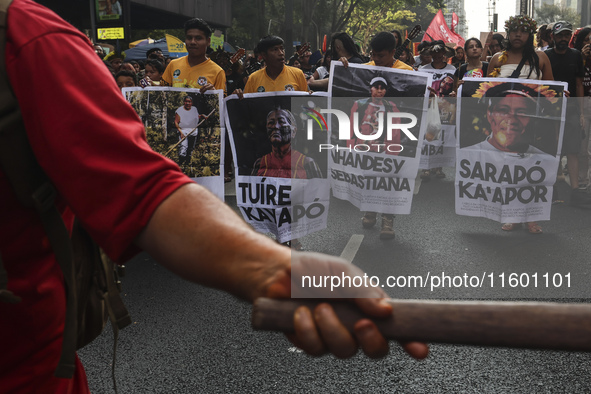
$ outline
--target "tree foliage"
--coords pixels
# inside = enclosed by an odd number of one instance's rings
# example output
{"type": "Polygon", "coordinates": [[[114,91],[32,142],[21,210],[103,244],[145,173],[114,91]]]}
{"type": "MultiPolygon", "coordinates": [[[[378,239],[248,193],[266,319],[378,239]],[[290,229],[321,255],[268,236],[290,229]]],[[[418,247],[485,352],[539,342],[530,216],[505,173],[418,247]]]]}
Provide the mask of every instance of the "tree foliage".
{"type": "Polygon", "coordinates": [[[324,35],[329,42],[332,32],[346,31],[353,35],[357,41],[365,46],[372,35],[380,31],[397,29],[403,32],[419,23],[425,30],[438,10],[444,8],[446,0],[296,0],[256,0],[249,2],[233,2],[233,21],[232,28],[228,30],[229,42],[239,47],[252,49],[261,37],[271,34],[288,37],[287,31],[290,27],[284,14],[290,2],[293,6],[293,25],[291,29],[291,36],[295,42],[310,42],[313,49],[320,48],[324,35]]]}
{"type": "Polygon", "coordinates": [[[581,17],[579,13],[574,9],[564,6],[547,4],[543,4],[541,7],[535,10],[535,14],[538,25],[547,24],[559,21],[566,21],[570,23],[575,27],[579,27],[581,23],[581,17]]]}

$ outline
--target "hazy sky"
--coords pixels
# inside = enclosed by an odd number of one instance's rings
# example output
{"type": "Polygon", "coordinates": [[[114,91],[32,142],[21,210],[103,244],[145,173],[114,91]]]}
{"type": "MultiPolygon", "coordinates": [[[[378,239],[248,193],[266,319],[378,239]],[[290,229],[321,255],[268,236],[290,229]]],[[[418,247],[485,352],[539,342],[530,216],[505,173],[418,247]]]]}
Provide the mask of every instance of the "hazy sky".
{"type": "MultiPolygon", "coordinates": [[[[468,37],[463,37],[467,39],[470,37],[480,37],[480,31],[488,31],[488,10],[489,0],[465,0],[466,21],[468,29],[468,37]]],[[[516,5],[517,0],[494,0],[496,3],[496,12],[498,15],[498,31],[504,31],[504,22],[511,16],[515,15],[516,5]]]]}

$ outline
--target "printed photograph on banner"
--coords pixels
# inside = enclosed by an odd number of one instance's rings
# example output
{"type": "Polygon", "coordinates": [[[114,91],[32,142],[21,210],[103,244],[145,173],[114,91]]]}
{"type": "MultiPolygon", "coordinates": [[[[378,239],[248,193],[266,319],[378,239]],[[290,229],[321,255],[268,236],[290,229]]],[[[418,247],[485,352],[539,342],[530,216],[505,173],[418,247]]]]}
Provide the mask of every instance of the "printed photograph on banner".
{"type": "Polygon", "coordinates": [[[210,189],[218,196],[223,196],[223,178],[219,175],[223,173],[222,125],[220,115],[221,91],[211,91],[201,95],[197,89],[152,87],[150,88],[124,88],[123,92],[127,100],[137,112],[145,127],[147,141],[153,150],[176,162],[184,173],[210,189]]]}
{"type": "Polygon", "coordinates": [[[116,0],[95,0],[95,5],[98,18],[99,21],[107,21],[120,20],[123,13],[122,1],[116,0]]]}
{"type": "Polygon", "coordinates": [[[270,92],[272,93],[245,94],[243,100],[231,95],[225,100],[226,122],[233,153],[236,179],[237,203],[245,219],[258,231],[273,234],[282,243],[325,228],[330,186],[326,179],[328,170],[327,153],[319,150],[319,146],[328,142],[327,126],[318,120],[317,109],[326,108],[327,100],[326,96],[311,96],[307,93],[293,92],[270,92]]]}
{"type": "Polygon", "coordinates": [[[456,160],[456,125],[442,124],[438,133],[431,140],[425,139],[421,150],[420,169],[432,169],[440,167],[454,167],[456,160]]]}
{"type": "Polygon", "coordinates": [[[420,155],[425,129],[429,94],[427,87],[431,85],[431,74],[413,71],[353,64],[346,68],[339,62],[332,62],[329,87],[331,98],[329,115],[325,115],[329,122],[331,144],[329,148],[331,168],[331,186],[335,197],[348,201],[361,210],[391,214],[410,214],[414,184],[420,160],[420,155]]]}
{"type": "Polygon", "coordinates": [[[552,201],[552,187],[555,183],[564,131],[564,116],[566,103],[563,99],[566,83],[530,80],[466,78],[459,91],[459,111],[456,174],[456,213],[465,215],[485,217],[505,223],[518,223],[549,219],[552,201]]]}

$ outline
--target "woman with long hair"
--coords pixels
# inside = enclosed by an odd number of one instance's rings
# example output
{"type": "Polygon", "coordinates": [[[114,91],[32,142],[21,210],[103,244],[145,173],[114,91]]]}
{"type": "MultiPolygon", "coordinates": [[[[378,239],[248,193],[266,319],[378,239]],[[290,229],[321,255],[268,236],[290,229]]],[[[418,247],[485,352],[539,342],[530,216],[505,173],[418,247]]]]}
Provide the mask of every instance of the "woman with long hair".
{"type": "Polygon", "coordinates": [[[333,34],[331,42],[332,58],[333,59],[342,61],[343,56],[347,61],[349,63],[365,63],[364,56],[359,53],[355,44],[353,40],[347,33],[343,32],[340,32],[333,34]]]}
{"type": "Polygon", "coordinates": [[[466,63],[459,66],[454,76],[454,91],[457,91],[457,88],[464,77],[472,77],[481,78],[487,76],[488,66],[488,62],[480,60],[484,49],[482,43],[478,38],[473,37],[465,41],[464,48],[466,56],[466,63]]]}
{"type": "MultiPolygon", "coordinates": [[[[534,38],[536,33],[537,27],[536,21],[525,15],[517,15],[509,18],[505,23],[505,29],[507,33],[507,48],[501,52],[494,55],[488,67],[488,76],[494,77],[547,80],[554,80],[552,69],[548,56],[544,52],[537,50],[534,45],[534,38]]],[[[535,222],[527,222],[528,231],[532,234],[539,234],[543,232],[541,226],[535,222]]],[[[508,231],[512,231],[519,225],[515,223],[504,223],[501,230],[508,231]]]]}
{"type": "Polygon", "coordinates": [[[511,17],[505,24],[505,29],[507,33],[507,45],[506,49],[494,55],[490,62],[488,70],[489,76],[494,77],[553,80],[552,70],[551,65],[547,56],[543,51],[536,50],[534,43],[534,39],[537,28],[535,20],[525,15],[511,17]]]}

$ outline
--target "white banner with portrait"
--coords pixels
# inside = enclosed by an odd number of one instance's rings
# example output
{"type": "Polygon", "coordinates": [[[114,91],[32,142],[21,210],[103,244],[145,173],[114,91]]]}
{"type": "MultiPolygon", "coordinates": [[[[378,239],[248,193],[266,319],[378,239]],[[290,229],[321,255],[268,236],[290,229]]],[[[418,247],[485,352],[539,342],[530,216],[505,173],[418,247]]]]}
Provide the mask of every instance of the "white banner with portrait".
{"type": "Polygon", "coordinates": [[[331,137],[330,152],[330,177],[333,196],[348,201],[361,210],[390,214],[410,214],[411,206],[425,129],[428,94],[427,87],[431,85],[431,74],[391,68],[351,64],[346,68],[339,62],[332,62],[329,85],[331,115],[327,117],[331,137]]]}
{"type": "Polygon", "coordinates": [[[468,216],[484,217],[504,223],[519,223],[550,219],[553,188],[556,178],[563,136],[566,105],[563,95],[567,85],[561,82],[499,78],[490,79],[466,78],[458,93],[458,128],[459,132],[456,168],[455,189],[456,213],[468,216]]]}
{"type": "Polygon", "coordinates": [[[314,121],[315,113],[327,105],[326,95],[311,95],[301,92],[271,92],[269,93],[245,94],[243,100],[234,95],[225,98],[226,122],[234,158],[237,204],[245,220],[260,232],[273,234],[279,242],[286,242],[326,228],[330,195],[330,184],[327,179],[327,153],[319,151],[319,145],[328,143],[327,129],[322,123],[314,121]]]}
{"type": "Polygon", "coordinates": [[[211,91],[201,94],[198,89],[163,87],[149,87],[147,88],[123,88],[122,91],[126,99],[134,109],[144,124],[148,143],[153,150],[176,162],[184,173],[197,183],[207,188],[223,201],[224,197],[224,134],[224,125],[220,110],[223,98],[223,90],[211,91]]]}

